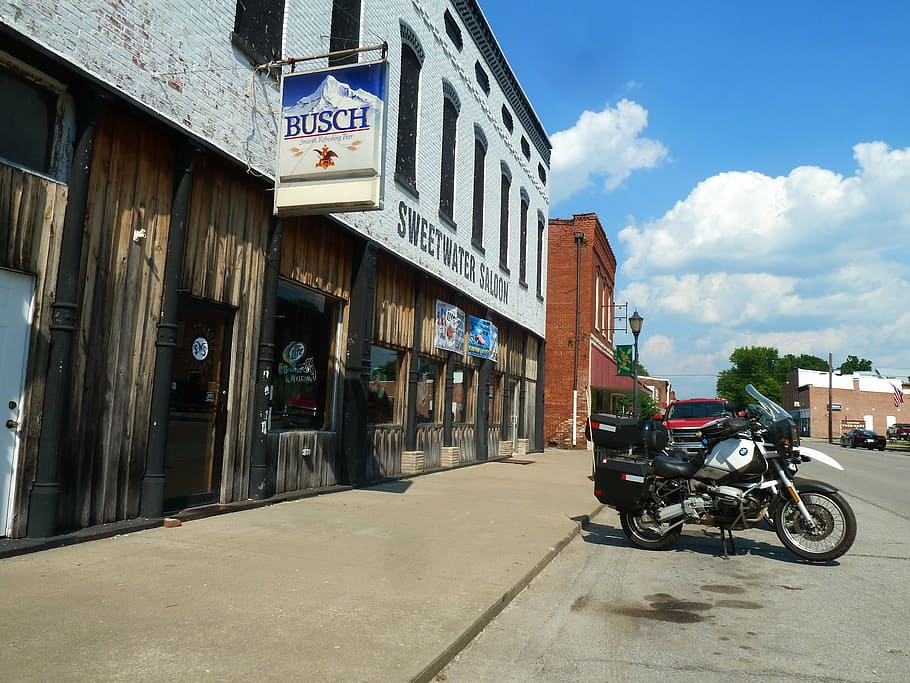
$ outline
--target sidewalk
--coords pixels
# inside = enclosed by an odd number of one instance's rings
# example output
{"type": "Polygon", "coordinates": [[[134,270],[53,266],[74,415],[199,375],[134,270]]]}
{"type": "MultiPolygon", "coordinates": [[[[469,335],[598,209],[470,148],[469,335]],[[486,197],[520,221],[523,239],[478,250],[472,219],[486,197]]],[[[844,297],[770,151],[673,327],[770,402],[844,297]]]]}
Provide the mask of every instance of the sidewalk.
{"type": "Polygon", "coordinates": [[[526,457],[531,463],[493,462],[197,520],[172,528],[161,527],[0,560],[0,666],[5,680],[141,681],[256,680],[337,681],[429,681],[578,533],[581,523],[602,509],[592,493],[590,452],[550,449],[526,457]]]}

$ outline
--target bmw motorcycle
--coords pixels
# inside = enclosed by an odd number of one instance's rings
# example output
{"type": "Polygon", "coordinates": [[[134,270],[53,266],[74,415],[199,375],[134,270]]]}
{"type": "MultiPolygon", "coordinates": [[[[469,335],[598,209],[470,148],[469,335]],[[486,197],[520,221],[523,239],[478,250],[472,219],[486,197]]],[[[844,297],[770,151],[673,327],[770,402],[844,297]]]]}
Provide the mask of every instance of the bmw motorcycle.
{"type": "Polygon", "coordinates": [[[767,518],[785,548],[809,562],[828,562],[845,554],[854,543],[857,527],[854,512],[835,487],[823,482],[796,477],[799,465],[812,459],[843,471],[835,460],[823,452],[800,446],[796,423],[780,405],[762,395],[750,383],[745,390],[755,402],[741,415],[717,419],[701,428],[702,448],[688,459],[682,452],[667,451],[667,430],[658,422],[636,422],[604,415],[591,415],[589,425],[595,444],[595,498],[618,510],[623,531],[635,547],[655,550],[668,548],[677,541],[686,522],[720,528],[725,558],[729,548],[734,552],[732,531],[754,528],[767,518]]]}

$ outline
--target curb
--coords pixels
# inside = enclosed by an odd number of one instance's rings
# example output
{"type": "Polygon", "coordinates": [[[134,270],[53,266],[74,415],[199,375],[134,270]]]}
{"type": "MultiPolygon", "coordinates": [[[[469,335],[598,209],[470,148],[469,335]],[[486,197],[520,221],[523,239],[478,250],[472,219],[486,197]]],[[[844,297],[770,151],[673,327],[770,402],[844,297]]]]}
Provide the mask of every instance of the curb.
{"type": "Polygon", "coordinates": [[[434,659],[421,671],[411,679],[411,683],[428,683],[454,659],[488,625],[496,618],[515,597],[526,588],[537,575],[585,528],[590,524],[592,519],[607,506],[600,504],[591,513],[577,518],[573,529],[546,553],[544,557],[495,603],[485,610],[472,625],[457,637],[453,643],[434,659]]]}

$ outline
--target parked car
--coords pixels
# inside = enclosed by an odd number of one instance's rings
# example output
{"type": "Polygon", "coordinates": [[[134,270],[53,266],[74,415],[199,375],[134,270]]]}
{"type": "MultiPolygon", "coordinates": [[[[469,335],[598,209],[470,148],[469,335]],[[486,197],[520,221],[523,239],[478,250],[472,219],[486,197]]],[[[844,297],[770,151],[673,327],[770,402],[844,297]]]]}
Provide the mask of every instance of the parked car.
{"type": "Polygon", "coordinates": [[[840,446],[853,448],[860,447],[864,447],[870,449],[876,448],[881,451],[885,450],[886,444],[886,437],[878,434],[874,431],[865,429],[854,429],[844,433],[840,437],[840,446]]]}
{"type": "Polygon", "coordinates": [[[895,423],[887,428],[887,438],[893,440],[910,440],[910,423],[895,423]]]}

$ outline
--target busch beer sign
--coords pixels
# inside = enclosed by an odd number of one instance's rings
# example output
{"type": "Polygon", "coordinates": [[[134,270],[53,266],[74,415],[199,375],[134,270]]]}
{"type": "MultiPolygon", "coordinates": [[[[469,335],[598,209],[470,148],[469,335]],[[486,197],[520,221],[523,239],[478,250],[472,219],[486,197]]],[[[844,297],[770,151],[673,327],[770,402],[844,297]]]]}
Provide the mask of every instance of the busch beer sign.
{"type": "Polygon", "coordinates": [[[282,110],[279,124],[278,167],[275,195],[275,214],[290,215],[376,209],[381,208],[381,196],[385,126],[385,103],[387,88],[386,61],[381,61],[308,72],[286,74],[282,76],[281,96],[282,110]]]}

